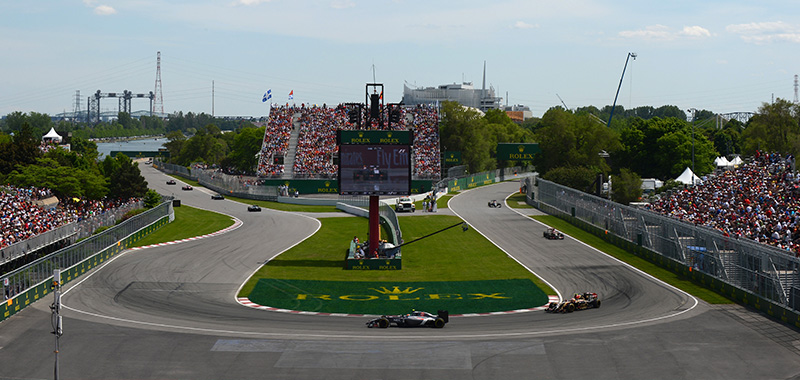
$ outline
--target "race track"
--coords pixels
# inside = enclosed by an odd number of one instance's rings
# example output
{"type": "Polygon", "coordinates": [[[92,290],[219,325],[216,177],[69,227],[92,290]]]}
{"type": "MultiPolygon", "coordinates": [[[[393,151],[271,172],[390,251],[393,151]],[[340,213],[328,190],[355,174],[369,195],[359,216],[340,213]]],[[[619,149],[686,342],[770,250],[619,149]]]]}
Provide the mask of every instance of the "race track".
{"type": "MultiPolygon", "coordinates": [[[[450,200],[451,210],[566,297],[573,292],[594,291],[602,296],[602,308],[561,315],[532,312],[492,316],[453,318],[445,329],[365,329],[364,318],[303,315],[256,310],[239,305],[234,298],[239,287],[260,264],[314,233],[320,223],[308,216],[265,209],[260,213],[248,213],[245,205],[230,201],[211,201],[209,191],[200,188],[187,192],[165,184],[167,177],[148,166],[139,165],[150,186],[163,193],[175,193],[184,204],[225,213],[243,221],[240,227],[219,236],[173,245],[127,252],[70,285],[63,299],[65,320],[59,360],[62,379],[459,379],[572,378],[589,376],[600,379],[790,379],[800,374],[800,357],[792,342],[800,340],[798,332],[760,319],[759,323],[783,334],[779,339],[742,322],[743,318],[759,318],[739,308],[709,306],[571,238],[555,242],[541,237],[545,227],[507,207],[487,208],[487,200],[502,199],[519,188],[515,182],[501,183],[464,192],[450,200]]],[[[53,337],[50,333],[48,302],[39,302],[0,325],[0,378],[53,378],[53,337]]]]}

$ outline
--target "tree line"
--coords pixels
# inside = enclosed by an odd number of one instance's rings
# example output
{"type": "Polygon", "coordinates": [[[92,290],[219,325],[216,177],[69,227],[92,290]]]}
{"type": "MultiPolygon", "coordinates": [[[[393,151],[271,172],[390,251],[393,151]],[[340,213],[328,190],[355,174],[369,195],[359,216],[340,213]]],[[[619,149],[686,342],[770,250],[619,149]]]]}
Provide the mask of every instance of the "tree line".
{"type": "MultiPolygon", "coordinates": [[[[782,98],[770,103],[764,103],[746,124],[729,119],[718,129],[713,111],[697,110],[691,118],[676,106],[624,108],[617,105],[610,127],[606,125],[612,107],[597,108],[592,106],[569,110],[559,106],[547,110],[542,117],[515,124],[502,110],[489,110],[485,114],[453,102],[443,102],[440,112],[440,147],[442,151],[459,151],[469,172],[473,173],[516,165],[516,162],[497,160],[497,143],[538,143],[542,153],[536,155],[533,164],[542,177],[583,191],[589,191],[599,175],[612,176],[615,200],[626,203],[641,197],[641,178],[656,178],[664,181],[677,177],[687,166],[700,176],[710,173],[715,169],[713,160],[718,156],[751,155],[757,150],[795,155],[800,148],[800,106],[782,98]]],[[[185,166],[198,162],[243,174],[254,174],[265,130],[246,120],[225,120],[205,114],[177,113],[166,120],[145,117],[136,119],[123,114],[113,123],[57,129],[60,133],[72,131],[73,152],[91,162],[92,147],[87,138],[98,131],[140,131],[144,129],[167,134],[171,162],[185,166]]],[[[18,137],[9,133],[20,132],[26,124],[26,136],[41,136],[54,124],[47,115],[13,113],[0,122],[0,174],[6,179],[19,164],[52,167],[50,162],[37,162],[40,157],[15,142],[18,137]]],[[[56,163],[92,166],[66,153],[66,157],[51,157],[56,163]]],[[[103,192],[86,190],[86,194],[99,194],[103,192]]],[[[88,185],[92,181],[79,181],[88,185]]]]}

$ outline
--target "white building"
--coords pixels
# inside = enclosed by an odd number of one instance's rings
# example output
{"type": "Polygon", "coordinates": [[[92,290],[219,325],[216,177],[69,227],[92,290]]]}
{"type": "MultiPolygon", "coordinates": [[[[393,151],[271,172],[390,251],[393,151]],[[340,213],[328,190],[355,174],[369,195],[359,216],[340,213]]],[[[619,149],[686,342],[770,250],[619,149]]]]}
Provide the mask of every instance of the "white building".
{"type": "Polygon", "coordinates": [[[500,107],[502,98],[495,96],[495,90],[491,87],[488,89],[475,89],[471,82],[466,82],[459,84],[454,83],[452,84],[441,85],[437,87],[411,88],[404,84],[404,90],[402,104],[412,106],[422,104],[439,104],[445,101],[455,101],[466,107],[470,107],[478,109],[484,112],[491,109],[499,109],[500,107]]]}

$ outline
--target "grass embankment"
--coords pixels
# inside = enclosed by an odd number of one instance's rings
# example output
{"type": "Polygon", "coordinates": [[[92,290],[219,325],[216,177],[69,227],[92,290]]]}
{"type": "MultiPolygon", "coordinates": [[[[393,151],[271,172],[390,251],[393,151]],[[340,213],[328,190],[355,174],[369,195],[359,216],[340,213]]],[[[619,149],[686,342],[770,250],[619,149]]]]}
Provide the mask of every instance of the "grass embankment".
{"type": "Polygon", "coordinates": [[[697,284],[685,277],[658,266],[642,258],[609,243],[596,236],[578,228],[555,216],[546,215],[542,216],[531,216],[536,220],[555,228],[574,238],[579,240],[591,246],[655,277],[662,281],[701,299],[710,304],[731,304],[735,302],[712,290],[697,284]]]}
{"type": "Polygon", "coordinates": [[[147,236],[133,245],[136,247],[184,239],[196,236],[200,236],[218,231],[233,225],[234,221],[230,217],[217,213],[183,205],[179,207],[175,207],[175,220],[147,236]]]}
{"type": "MultiPolygon", "coordinates": [[[[315,235],[266,264],[245,285],[238,295],[247,297],[261,278],[332,281],[390,281],[403,282],[426,281],[470,281],[520,279],[530,279],[547,294],[556,294],[548,286],[472,229],[464,232],[460,225],[403,247],[402,251],[403,269],[396,271],[363,271],[343,270],[345,250],[353,235],[362,235],[369,228],[365,218],[321,218],[322,227],[315,235]]],[[[400,219],[404,240],[408,242],[442,229],[461,223],[461,219],[453,216],[431,215],[400,219]]]]}
{"type": "Polygon", "coordinates": [[[533,206],[528,205],[526,202],[526,195],[522,193],[516,193],[511,195],[507,200],[508,207],[520,209],[525,208],[533,208],[533,206]]]}

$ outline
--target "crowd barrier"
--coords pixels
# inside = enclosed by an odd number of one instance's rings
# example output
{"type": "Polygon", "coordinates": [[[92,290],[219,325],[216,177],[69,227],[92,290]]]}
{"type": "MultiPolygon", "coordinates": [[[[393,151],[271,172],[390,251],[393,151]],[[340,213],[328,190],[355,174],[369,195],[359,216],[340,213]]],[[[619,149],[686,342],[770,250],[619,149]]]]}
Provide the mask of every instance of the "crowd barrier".
{"type": "Polygon", "coordinates": [[[789,252],[748,239],[740,239],[724,235],[717,230],[684,222],[646,210],[626,206],[535,177],[525,179],[528,204],[560,217],[581,228],[654,263],[706,286],[736,301],[762,311],[787,323],[800,327],[800,259],[789,252]]]}
{"type": "Polygon", "coordinates": [[[114,225],[124,214],[134,209],[143,207],[143,201],[133,203],[124,205],[112,210],[107,210],[99,214],[85,218],[80,221],[67,224],[46,232],[39,234],[27,239],[0,249],[0,265],[7,263],[39,250],[49,245],[67,240],[71,243],[91,235],[97,228],[114,225]]]}
{"type": "Polygon", "coordinates": [[[61,269],[62,284],[69,283],[87,271],[98,266],[117,255],[141,239],[174,219],[174,214],[171,198],[165,197],[166,201],[150,210],[135,216],[117,225],[46,256],[0,277],[0,286],[4,299],[0,306],[0,321],[3,321],[52,291],[53,269],[61,269]]]}

